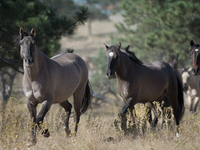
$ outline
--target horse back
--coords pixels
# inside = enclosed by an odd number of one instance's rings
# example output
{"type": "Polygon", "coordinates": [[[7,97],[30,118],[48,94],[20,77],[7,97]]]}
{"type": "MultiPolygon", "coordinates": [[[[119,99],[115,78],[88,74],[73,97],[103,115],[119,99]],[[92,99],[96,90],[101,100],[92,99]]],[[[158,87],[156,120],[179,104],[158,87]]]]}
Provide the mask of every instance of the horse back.
{"type": "Polygon", "coordinates": [[[174,86],[176,86],[176,75],[174,71],[171,66],[167,63],[163,61],[157,61],[149,63],[143,65],[138,68],[141,68],[137,71],[139,72],[137,76],[135,76],[137,80],[131,82],[130,89],[134,89],[132,88],[135,84],[135,90],[131,90],[130,94],[135,91],[137,91],[138,92],[133,94],[138,96],[136,96],[139,102],[144,102],[144,103],[150,100],[153,101],[157,99],[162,96],[166,89],[168,89],[170,84],[174,82],[174,86]]]}
{"type": "Polygon", "coordinates": [[[53,68],[52,78],[54,81],[54,86],[55,91],[54,91],[56,99],[53,101],[59,101],[59,99],[65,99],[72,95],[76,89],[80,86],[83,86],[84,88],[87,83],[88,79],[88,70],[86,65],[84,61],[78,56],[74,54],[68,53],[61,55],[58,57],[54,57],[52,60],[56,62],[56,64],[53,68]],[[65,98],[59,98],[61,94],[65,98]]]}

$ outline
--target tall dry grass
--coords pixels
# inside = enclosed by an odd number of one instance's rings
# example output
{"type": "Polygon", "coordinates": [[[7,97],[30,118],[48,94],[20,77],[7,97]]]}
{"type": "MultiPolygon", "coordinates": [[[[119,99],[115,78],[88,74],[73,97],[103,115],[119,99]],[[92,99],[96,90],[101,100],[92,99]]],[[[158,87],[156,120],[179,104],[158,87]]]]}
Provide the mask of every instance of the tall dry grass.
{"type": "MultiPolygon", "coordinates": [[[[200,145],[199,139],[200,137],[200,114],[194,115],[186,110],[185,114],[181,123],[180,138],[176,138],[174,122],[172,122],[172,128],[164,124],[162,128],[160,123],[155,129],[151,130],[146,120],[145,107],[140,105],[136,108],[137,118],[135,118],[135,123],[134,125],[131,118],[129,118],[128,128],[130,132],[129,135],[124,135],[120,128],[120,121],[118,117],[118,113],[122,106],[118,106],[104,103],[99,106],[95,106],[89,109],[85,114],[81,116],[81,120],[79,126],[77,136],[75,137],[66,138],[63,126],[63,122],[65,115],[64,110],[58,105],[53,105],[44,120],[45,126],[49,126],[51,136],[48,138],[43,137],[39,132],[37,135],[37,144],[29,148],[27,144],[30,138],[30,125],[29,114],[25,103],[25,99],[19,99],[11,98],[8,103],[0,130],[0,149],[29,149],[33,150],[37,149],[44,150],[60,150],[64,149],[77,150],[101,150],[136,149],[177,149],[199,149],[200,145]]],[[[73,129],[73,118],[70,118],[70,128],[73,129]]]]}

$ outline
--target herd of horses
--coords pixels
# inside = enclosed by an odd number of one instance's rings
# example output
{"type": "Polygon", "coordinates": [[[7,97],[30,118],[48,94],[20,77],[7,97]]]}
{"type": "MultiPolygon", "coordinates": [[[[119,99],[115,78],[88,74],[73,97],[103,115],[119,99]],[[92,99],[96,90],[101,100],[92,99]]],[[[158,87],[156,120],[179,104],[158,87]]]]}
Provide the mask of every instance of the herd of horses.
{"type": "MultiPolygon", "coordinates": [[[[200,45],[195,45],[192,40],[190,54],[192,62],[192,69],[183,70],[182,76],[177,69],[178,55],[170,55],[168,62],[160,61],[145,63],[138,59],[134,53],[129,50],[129,45],[124,49],[121,48],[121,43],[116,46],[108,46],[104,44],[106,52],[106,75],[108,79],[117,78],[117,89],[124,102],[124,106],[121,110],[120,114],[122,130],[126,133],[127,129],[127,121],[126,114],[128,111],[133,118],[133,113],[135,104],[140,103],[146,103],[148,107],[148,113],[151,114],[151,109],[155,107],[153,102],[156,101],[161,104],[163,100],[165,105],[161,106],[162,110],[166,107],[172,107],[177,127],[177,136],[179,136],[179,125],[185,109],[184,98],[184,90],[188,92],[190,96],[190,111],[196,111],[199,101],[199,83],[200,54],[199,56],[200,45]]],[[[23,28],[20,28],[18,42],[21,57],[23,60],[23,66],[24,72],[22,84],[24,93],[26,97],[26,101],[30,116],[33,122],[31,134],[31,144],[36,145],[36,134],[38,129],[40,130],[45,116],[52,104],[57,103],[66,110],[65,131],[67,136],[71,136],[71,132],[69,128],[69,118],[71,113],[72,105],[68,100],[69,96],[73,96],[74,118],[74,133],[76,134],[78,128],[78,124],[80,120],[80,115],[86,112],[91,102],[91,89],[88,78],[88,70],[84,61],[77,55],[70,53],[60,54],[53,57],[49,58],[38,49],[34,39],[35,33],[35,29],[33,28],[30,33],[23,31],[23,28]],[[37,116],[36,108],[39,103],[43,106],[37,116]]],[[[47,128],[41,132],[45,137],[49,137],[50,134],[47,128]]],[[[154,125],[158,120],[157,115],[155,115],[154,125]]],[[[148,121],[152,121],[150,116],[148,121]]]]}

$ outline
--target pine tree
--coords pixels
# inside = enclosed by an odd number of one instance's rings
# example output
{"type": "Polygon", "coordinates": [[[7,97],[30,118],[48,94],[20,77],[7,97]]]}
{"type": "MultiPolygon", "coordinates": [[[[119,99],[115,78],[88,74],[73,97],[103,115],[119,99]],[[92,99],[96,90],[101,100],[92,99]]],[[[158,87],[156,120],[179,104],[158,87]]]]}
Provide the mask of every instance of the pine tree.
{"type": "Polygon", "coordinates": [[[37,0],[1,0],[0,3],[0,64],[0,73],[1,95],[1,100],[3,105],[6,103],[10,96],[12,89],[13,81],[17,72],[23,72],[21,68],[23,64],[20,62],[20,58],[19,53],[13,41],[13,37],[19,34],[19,28],[23,27],[25,31],[29,32],[31,28],[35,28],[37,32],[35,39],[40,50],[46,54],[46,55],[51,56],[60,49],[60,45],[59,41],[62,35],[72,35],[78,26],[78,25],[83,24],[87,20],[88,12],[88,7],[82,7],[77,11],[73,17],[69,18],[65,15],[56,15],[56,8],[50,7],[46,4],[37,0]]]}
{"type": "Polygon", "coordinates": [[[135,1],[129,0],[124,0],[121,4],[121,8],[123,11],[124,23],[117,23],[116,27],[120,33],[118,37],[114,39],[119,41],[119,40],[125,44],[130,44],[132,48],[142,60],[150,61],[157,60],[158,54],[161,58],[164,56],[165,61],[169,53],[180,53],[179,61],[182,66],[185,66],[190,63],[189,58],[190,40],[193,39],[198,42],[200,38],[200,28],[199,24],[200,20],[199,16],[200,12],[199,6],[200,2],[195,0],[187,1],[185,0],[179,1],[157,0],[159,1],[150,0],[146,1],[146,0],[135,1]]]}

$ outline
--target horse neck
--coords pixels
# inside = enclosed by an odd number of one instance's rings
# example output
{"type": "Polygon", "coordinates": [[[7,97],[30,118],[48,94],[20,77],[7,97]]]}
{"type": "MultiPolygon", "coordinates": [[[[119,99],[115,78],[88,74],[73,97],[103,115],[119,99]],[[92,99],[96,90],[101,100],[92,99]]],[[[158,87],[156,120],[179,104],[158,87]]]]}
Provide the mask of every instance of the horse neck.
{"type": "Polygon", "coordinates": [[[119,65],[116,70],[116,75],[118,80],[127,80],[127,78],[130,74],[130,72],[135,72],[135,70],[138,70],[138,64],[133,61],[125,54],[121,52],[120,56],[120,60],[119,65]]]}
{"type": "Polygon", "coordinates": [[[200,75],[195,76],[195,74],[194,76],[191,70],[190,72],[190,76],[189,85],[193,87],[194,88],[200,88],[200,75]]]}
{"type": "Polygon", "coordinates": [[[33,56],[34,62],[32,67],[27,67],[25,64],[24,60],[23,59],[24,75],[25,75],[30,78],[32,79],[36,78],[40,73],[41,75],[41,71],[44,72],[44,69],[48,67],[43,65],[47,65],[49,64],[44,61],[48,61],[49,58],[41,52],[40,51],[35,45],[34,53],[33,51],[33,56]]]}

